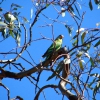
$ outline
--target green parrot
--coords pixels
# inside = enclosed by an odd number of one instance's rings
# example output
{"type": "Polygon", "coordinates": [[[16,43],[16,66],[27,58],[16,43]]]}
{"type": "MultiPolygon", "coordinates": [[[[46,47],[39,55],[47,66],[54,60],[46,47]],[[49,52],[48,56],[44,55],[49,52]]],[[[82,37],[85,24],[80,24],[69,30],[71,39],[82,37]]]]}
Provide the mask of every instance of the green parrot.
{"type": "Polygon", "coordinates": [[[42,57],[45,58],[46,56],[46,60],[49,59],[50,59],[50,58],[53,54],[54,52],[59,50],[62,46],[62,40],[64,36],[63,35],[59,35],[54,41],[44,54],[42,57]]]}

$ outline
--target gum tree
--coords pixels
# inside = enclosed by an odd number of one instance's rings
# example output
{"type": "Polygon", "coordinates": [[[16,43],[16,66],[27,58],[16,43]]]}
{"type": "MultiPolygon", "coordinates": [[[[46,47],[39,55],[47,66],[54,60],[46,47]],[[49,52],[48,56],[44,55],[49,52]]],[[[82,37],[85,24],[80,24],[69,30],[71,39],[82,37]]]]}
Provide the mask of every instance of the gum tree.
{"type": "MultiPolygon", "coordinates": [[[[100,34],[100,27],[99,29],[100,22],[94,23],[96,26],[91,28],[92,25],[89,22],[90,27],[82,27],[85,17],[87,13],[86,9],[90,8],[91,14],[95,8],[98,8],[98,13],[99,15],[100,1],[98,0],[91,0],[87,1],[75,0],[31,0],[32,8],[30,9],[31,15],[29,20],[23,15],[22,17],[20,10],[23,6],[13,3],[10,5],[10,10],[6,9],[5,11],[4,7],[0,7],[0,28],[1,38],[0,42],[1,46],[0,55],[1,56],[0,61],[0,80],[1,78],[0,86],[7,90],[7,95],[8,100],[22,100],[26,99],[16,93],[16,97],[12,98],[10,96],[11,90],[2,82],[5,78],[23,81],[23,78],[27,78],[30,83],[34,86],[34,92],[35,96],[32,98],[35,100],[41,100],[40,95],[41,93],[45,99],[43,100],[47,100],[44,90],[48,88],[53,88],[52,91],[56,91],[56,95],[58,94],[62,95],[62,100],[68,99],[69,100],[91,100],[89,99],[97,100],[96,95],[100,94],[100,75],[98,70],[100,69],[100,34]],[[49,59],[41,59],[43,60],[38,59],[38,63],[35,62],[36,57],[44,55],[39,55],[38,51],[35,52],[36,56],[32,56],[31,50],[35,51],[33,50],[40,46],[44,47],[46,43],[40,41],[51,41],[51,43],[55,43],[54,39],[56,34],[57,37],[60,33],[55,33],[58,27],[62,29],[62,30],[66,30],[63,36],[68,38],[66,46],[62,46],[62,48],[56,51],[54,50],[53,54],[50,55],[49,59]],[[36,30],[35,26],[39,27],[36,29],[40,29],[48,30],[47,28],[49,28],[50,32],[48,31],[48,34],[45,34],[44,31],[40,30],[40,38],[36,38],[36,30]],[[54,78],[58,80],[56,85],[54,80],[51,84],[42,85],[40,88],[39,84],[41,84],[40,80],[47,82],[54,79],[54,78]],[[9,47],[8,50],[3,51],[5,45],[9,42],[11,43],[11,41],[15,41],[14,47],[9,47]],[[45,81],[42,75],[44,71],[48,77],[45,81]],[[38,45],[33,48],[34,43],[39,41],[38,45]],[[50,76],[47,72],[51,72],[50,76]],[[50,17],[48,14],[49,12],[51,15],[50,17]],[[89,7],[84,9],[85,6],[89,7]],[[51,39],[50,34],[52,37],[51,39]]],[[[8,1],[2,0],[1,5],[8,1]]],[[[40,51],[42,53],[42,47],[40,51]]]]}

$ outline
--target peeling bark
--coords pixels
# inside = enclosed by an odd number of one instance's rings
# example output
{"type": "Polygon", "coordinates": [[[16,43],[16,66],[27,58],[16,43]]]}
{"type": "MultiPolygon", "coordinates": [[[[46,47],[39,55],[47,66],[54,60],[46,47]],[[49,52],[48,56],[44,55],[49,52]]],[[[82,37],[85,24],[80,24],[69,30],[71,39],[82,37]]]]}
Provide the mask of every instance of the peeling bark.
{"type": "MultiPolygon", "coordinates": [[[[68,90],[67,90],[66,86],[67,82],[63,80],[60,80],[59,84],[58,85],[59,89],[63,95],[64,95],[70,100],[80,100],[77,96],[68,90]]],[[[70,63],[66,64],[63,62],[62,67],[63,67],[62,76],[64,79],[68,79],[67,78],[70,73],[70,63]]],[[[68,58],[69,59],[70,59],[70,55],[68,54],[67,53],[67,49],[64,49],[63,53],[68,55],[64,56],[64,59],[68,58]]],[[[76,89],[76,91],[79,96],[79,93],[77,91],[76,89]]],[[[70,82],[69,81],[69,83],[70,83],[70,82]]]]}

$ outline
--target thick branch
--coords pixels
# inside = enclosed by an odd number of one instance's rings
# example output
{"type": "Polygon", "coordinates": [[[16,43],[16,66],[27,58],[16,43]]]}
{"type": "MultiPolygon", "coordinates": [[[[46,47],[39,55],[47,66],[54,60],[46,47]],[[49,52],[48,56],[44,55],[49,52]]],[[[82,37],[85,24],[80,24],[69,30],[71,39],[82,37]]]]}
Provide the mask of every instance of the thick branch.
{"type": "MultiPolygon", "coordinates": [[[[66,80],[66,79],[68,76],[70,72],[70,62],[67,61],[67,63],[65,62],[63,62],[62,67],[63,68],[62,77],[67,81],[65,81],[61,79],[58,85],[59,88],[63,95],[64,95],[70,100],[78,100],[78,97],[68,90],[67,91],[66,84],[69,83],[73,89],[77,94],[79,97],[79,93],[78,92],[70,81],[66,80]]],[[[68,55],[64,56],[64,58],[69,60],[70,59],[70,55],[68,54],[67,53],[67,50],[65,50],[65,55],[66,53],[68,55]]]]}
{"type": "MultiPolygon", "coordinates": [[[[51,61],[55,61],[55,60],[59,55],[63,54],[64,50],[64,48],[62,48],[58,51],[56,52],[55,53],[51,58],[52,59],[47,60],[43,62],[42,62],[35,67],[32,68],[26,71],[18,73],[16,73],[4,70],[5,69],[0,68],[1,72],[0,75],[0,79],[5,78],[9,77],[8,78],[20,79],[24,77],[29,76],[33,73],[34,73],[40,70],[41,69],[43,69],[43,67],[47,67],[50,63],[51,61]]],[[[58,59],[59,59],[59,58],[58,57],[58,59]]]]}
{"type": "Polygon", "coordinates": [[[37,94],[34,99],[34,100],[38,100],[38,98],[40,94],[44,89],[49,88],[54,88],[54,89],[59,87],[56,85],[46,85],[42,87],[37,94]]]}

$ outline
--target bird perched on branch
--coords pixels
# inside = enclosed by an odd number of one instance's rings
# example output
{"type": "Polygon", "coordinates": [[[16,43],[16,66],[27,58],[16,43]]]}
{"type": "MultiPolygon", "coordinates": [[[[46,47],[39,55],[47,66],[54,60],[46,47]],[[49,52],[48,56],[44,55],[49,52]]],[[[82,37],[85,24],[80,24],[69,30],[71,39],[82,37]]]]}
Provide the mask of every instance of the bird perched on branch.
{"type": "Polygon", "coordinates": [[[54,53],[54,52],[59,50],[62,46],[62,39],[65,37],[63,35],[59,35],[54,41],[44,54],[42,57],[47,59],[46,60],[51,58],[51,57],[54,53]]]}

